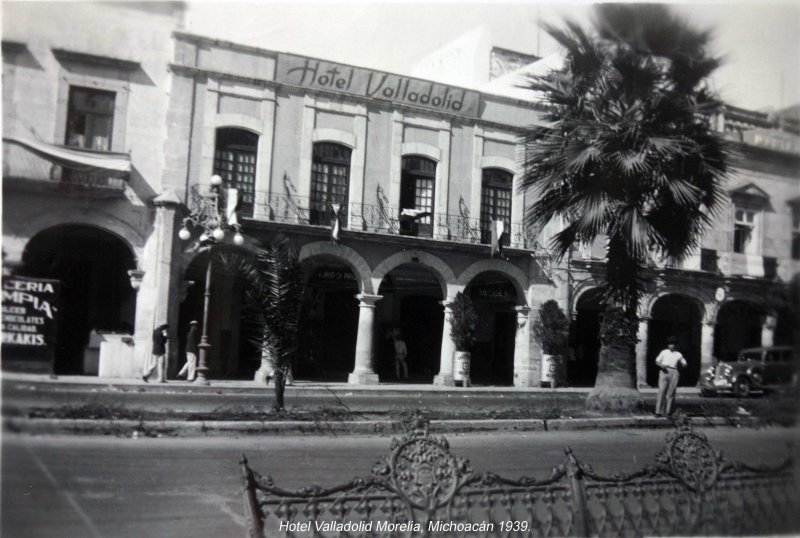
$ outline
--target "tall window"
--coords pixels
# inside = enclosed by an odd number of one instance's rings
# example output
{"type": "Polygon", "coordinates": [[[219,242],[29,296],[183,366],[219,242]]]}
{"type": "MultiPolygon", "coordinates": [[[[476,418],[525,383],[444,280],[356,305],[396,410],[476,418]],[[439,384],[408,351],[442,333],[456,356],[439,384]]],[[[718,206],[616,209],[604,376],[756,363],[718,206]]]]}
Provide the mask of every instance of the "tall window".
{"type": "Polygon", "coordinates": [[[792,208],[792,233],[791,254],[793,260],[800,260],[800,205],[794,205],[792,208]]]}
{"type": "Polygon", "coordinates": [[[87,149],[106,151],[111,150],[115,101],[115,93],[80,87],[71,87],[69,91],[65,144],[71,146],[87,149]]]}
{"type": "Polygon", "coordinates": [[[313,156],[311,182],[310,217],[310,223],[327,225],[331,222],[332,210],[332,204],[339,204],[340,210],[339,217],[342,228],[346,225],[351,154],[352,150],[345,146],[333,143],[315,143],[313,149],[313,156]]]}
{"type": "Polygon", "coordinates": [[[741,208],[735,208],[734,231],[734,240],[733,249],[735,253],[755,254],[756,245],[754,232],[756,223],[755,220],[755,211],[741,208]]]}
{"type": "Polygon", "coordinates": [[[483,169],[482,182],[481,209],[481,242],[487,244],[491,242],[491,228],[493,220],[503,220],[505,229],[509,234],[505,239],[504,246],[509,244],[511,217],[512,189],[513,175],[504,169],[483,169]]]}
{"type": "Polygon", "coordinates": [[[255,196],[255,183],[258,135],[249,131],[233,128],[217,129],[214,166],[214,173],[221,176],[225,187],[237,189],[239,198],[239,214],[243,216],[252,216],[255,196]]]}
{"type": "Polygon", "coordinates": [[[417,156],[408,156],[402,158],[402,168],[400,202],[401,215],[400,222],[402,234],[424,237],[432,237],[436,170],[436,162],[428,158],[417,156]]]}

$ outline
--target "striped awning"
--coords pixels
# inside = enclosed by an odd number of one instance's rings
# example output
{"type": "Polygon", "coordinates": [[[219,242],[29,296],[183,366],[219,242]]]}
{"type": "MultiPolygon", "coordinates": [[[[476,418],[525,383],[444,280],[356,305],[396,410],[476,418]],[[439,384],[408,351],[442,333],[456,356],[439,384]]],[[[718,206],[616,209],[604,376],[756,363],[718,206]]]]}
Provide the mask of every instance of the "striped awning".
{"type": "Polygon", "coordinates": [[[26,148],[40,157],[69,168],[88,174],[101,174],[119,177],[128,175],[131,170],[131,160],[129,154],[90,150],[81,148],[50,144],[28,138],[9,136],[3,136],[3,142],[17,144],[26,148]]]}

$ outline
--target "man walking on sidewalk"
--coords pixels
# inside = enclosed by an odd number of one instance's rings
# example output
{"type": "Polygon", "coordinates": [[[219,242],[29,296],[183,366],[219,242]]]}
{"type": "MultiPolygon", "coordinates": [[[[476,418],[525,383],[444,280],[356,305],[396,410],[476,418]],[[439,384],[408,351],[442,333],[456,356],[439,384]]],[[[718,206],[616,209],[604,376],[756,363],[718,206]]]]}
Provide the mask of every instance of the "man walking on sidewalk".
{"type": "Polygon", "coordinates": [[[662,350],[655,361],[656,365],[660,368],[655,414],[656,416],[671,415],[674,398],[679,379],[679,374],[678,367],[687,367],[687,362],[681,353],[675,350],[677,340],[672,336],[668,338],[668,345],[667,349],[662,350]]]}
{"type": "Polygon", "coordinates": [[[155,370],[158,370],[158,375],[159,383],[166,383],[166,373],[165,362],[166,348],[168,337],[168,324],[162,324],[153,331],[151,352],[145,363],[142,379],[144,382],[148,382],[150,377],[155,370]]]}
{"type": "Polygon", "coordinates": [[[199,323],[194,320],[190,322],[190,328],[187,334],[185,347],[186,363],[177,375],[178,378],[186,376],[188,381],[195,381],[198,352],[198,329],[199,323]]]}

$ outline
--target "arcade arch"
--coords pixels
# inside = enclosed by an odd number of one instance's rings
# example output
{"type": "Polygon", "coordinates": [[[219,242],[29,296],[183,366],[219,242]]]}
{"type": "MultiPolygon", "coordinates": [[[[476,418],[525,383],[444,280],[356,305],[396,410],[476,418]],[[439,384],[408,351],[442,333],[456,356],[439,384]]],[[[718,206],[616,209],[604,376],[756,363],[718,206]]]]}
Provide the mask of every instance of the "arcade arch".
{"type": "Polygon", "coordinates": [[[375,273],[383,275],[377,290],[382,299],[377,303],[374,334],[378,344],[375,348],[375,367],[380,379],[395,379],[393,335],[398,334],[405,341],[408,351],[408,382],[431,383],[440,366],[444,318],[442,302],[445,298],[445,289],[440,276],[427,264],[410,262],[385,264],[391,269],[375,273]]]}
{"type": "Polygon", "coordinates": [[[714,355],[721,361],[735,361],[740,350],[749,347],[756,347],[761,345],[762,324],[764,312],[762,307],[750,301],[741,299],[733,299],[722,303],[717,314],[714,335],[714,355]]]}
{"type": "Polygon", "coordinates": [[[130,246],[117,235],[103,228],[81,224],[67,224],[44,229],[32,237],[26,244],[22,257],[22,264],[17,274],[35,278],[55,279],[60,281],[59,316],[57,323],[54,369],[56,374],[72,374],[97,375],[99,354],[87,349],[92,331],[132,334],[135,316],[136,294],[131,285],[128,271],[136,268],[136,259],[130,246]]]}
{"type": "Polygon", "coordinates": [[[570,386],[581,387],[590,387],[594,386],[598,368],[599,353],[601,345],[599,337],[601,317],[604,310],[600,288],[591,288],[582,292],[578,297],[575,304],[575,317],[570,326],[570,347],[574,350],[572,360],[568,360],[567,367],[567,378],[570,386]]]}
{"type": "Polygon", "coordinates": [[[687,368],[681,372],[679,386],[695,386],[700,378],[701,352],[702,324],[704,309],[703,305],[697,301],[679,294],[670,293],[658,297],[652,304],[648,322],[646,375],[647,383],[651,386],[657,386],[659,369],[655,364],[655,359],[660,351],[667,347],[667,341],[670,336],[674,336],[677,340],[677,350],[681,352],[687,361],[687,368]]]}
{"type": "Polygon", "coordinates": [[[475,344],[473,348],[470,372],[472,384],[512,386],[514,379],[514,368],[517,327],[517,314],[516,307],[524,305],[524,294],[520,294],[517,284],[504,272],[492,271],[485,271],[478,274],[468,282],[465,292],[472,300],[478,315],[478,328],[475,344]]]}

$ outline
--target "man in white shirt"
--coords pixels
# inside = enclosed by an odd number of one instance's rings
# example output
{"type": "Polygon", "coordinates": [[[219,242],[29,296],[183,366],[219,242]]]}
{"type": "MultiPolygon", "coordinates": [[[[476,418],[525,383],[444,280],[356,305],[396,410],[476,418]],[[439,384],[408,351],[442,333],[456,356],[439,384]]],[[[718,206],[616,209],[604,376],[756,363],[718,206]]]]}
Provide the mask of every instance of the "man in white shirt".
{"type": "Polygon", "coordinates": [[[687,367],[687,362],[681,353],[675,350],[676,345],[676,341],[675,337],[669,337],[667,349],[662,350],[655,360],[656,365],[660,368],[655,414],[656,416],[671,415],[674,398],[679,379],[678,367],[687,367]]]}

